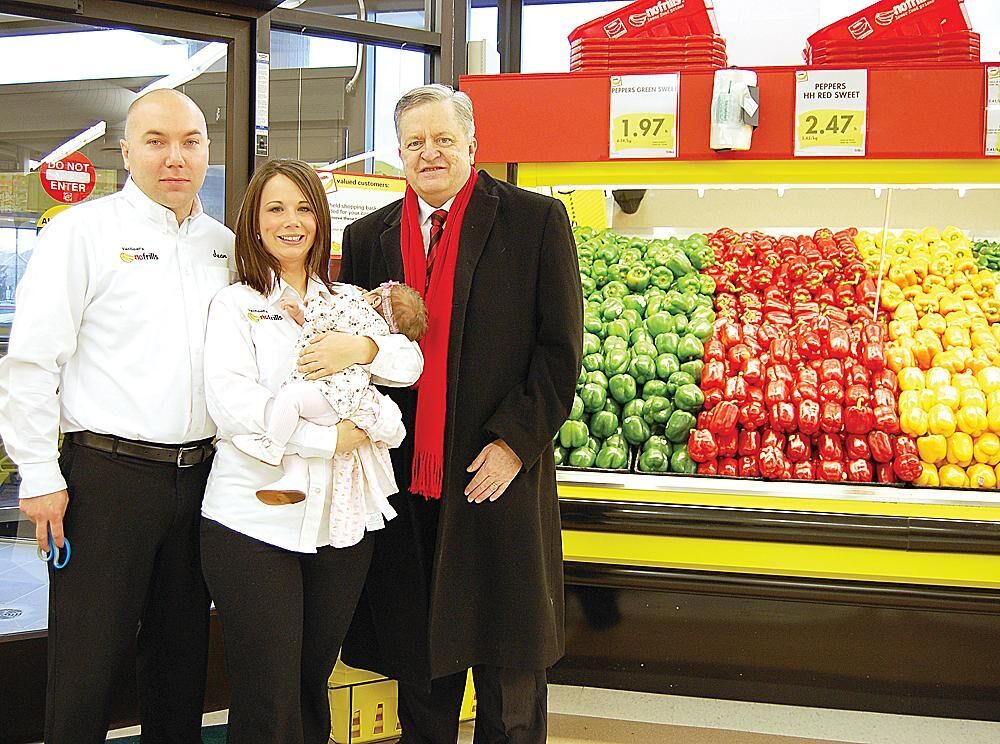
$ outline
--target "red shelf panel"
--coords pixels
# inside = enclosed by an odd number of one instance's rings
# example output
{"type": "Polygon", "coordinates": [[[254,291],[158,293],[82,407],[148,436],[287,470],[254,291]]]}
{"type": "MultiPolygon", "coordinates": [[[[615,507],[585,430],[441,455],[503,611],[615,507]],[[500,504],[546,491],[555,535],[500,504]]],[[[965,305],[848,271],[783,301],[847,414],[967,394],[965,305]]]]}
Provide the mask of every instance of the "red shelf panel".
{"type": "MultiPolygon", "coordinates": [[[[609,73],[576,73],[463,76],[459,87],[471,96],[475,107],[480,162],[608,162],[609,73]]],[[[984,159],[985,64],[973,63],[915,67],[872,67],[869,72],[869,120],[867,157],[885,159],[984,159]]],[[[806,67],[757,68],[761,110],[760,122],[750,152],[717,153],[708,148],[713,72],[681,72],[678,143],[680,160],[776,160],[793,158],[794,72],[806,67]]]]}

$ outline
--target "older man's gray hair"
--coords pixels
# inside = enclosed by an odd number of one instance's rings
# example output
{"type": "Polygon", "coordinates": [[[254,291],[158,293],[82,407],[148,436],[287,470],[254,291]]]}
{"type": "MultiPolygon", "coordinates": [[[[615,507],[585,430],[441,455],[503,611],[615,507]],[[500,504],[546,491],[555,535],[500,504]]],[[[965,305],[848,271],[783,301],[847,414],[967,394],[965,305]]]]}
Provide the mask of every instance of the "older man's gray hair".
{"type": "Polygon", "coordinates": [[[399,140],[399,121],[402,114],[411,108],[428,103],[451,102],[458,121],[464,126],[468,139],[473,139],[475,132],[475,126],[472,102],[468,95],[443,84],[431,84],[413,88],[402,96],[397,103],[394,112],[394,120],[397,136],[399,140]]]}

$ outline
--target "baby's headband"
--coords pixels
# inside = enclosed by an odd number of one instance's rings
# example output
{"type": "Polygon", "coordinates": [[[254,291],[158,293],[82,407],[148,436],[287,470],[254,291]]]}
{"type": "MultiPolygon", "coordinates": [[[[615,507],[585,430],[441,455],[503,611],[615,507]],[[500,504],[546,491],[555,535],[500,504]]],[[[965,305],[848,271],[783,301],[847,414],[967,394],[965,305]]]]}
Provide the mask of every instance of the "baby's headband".
{"type": "Polygon", "coordinates": [[[388,323],[391,333],[397,333],[398,331],[393,312],[391,300],[391,293],[392,287],[400,283],[393,281],[388,281],[381,284],[377,289],[381,296],[381,305],[384,309],[384,316],[388,323]]]}

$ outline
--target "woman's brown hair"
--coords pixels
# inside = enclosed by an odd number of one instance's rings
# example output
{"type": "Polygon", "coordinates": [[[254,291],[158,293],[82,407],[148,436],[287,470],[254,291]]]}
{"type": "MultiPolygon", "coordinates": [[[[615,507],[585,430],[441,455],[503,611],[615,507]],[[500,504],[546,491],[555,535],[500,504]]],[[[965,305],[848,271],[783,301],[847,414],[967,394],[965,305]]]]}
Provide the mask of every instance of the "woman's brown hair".
{"type": "Polygon", "coordinates": [[[293,182],[303,194],[316,218],[316,235],[306,259],[307,275],[317,277],[329,287],[329,269],[331,246],[331,219],[325,190],[316,172],[306,162],[290,159],[269,160],[255,171],[248,186],[236,220],[235,239],[235,259],[239,280],[266,297],[273,289],[280,275],[280,264],[266,249],[259,235],[259,216],[262,192],[266,184],[276,175],[283,175],[293,182]]]}

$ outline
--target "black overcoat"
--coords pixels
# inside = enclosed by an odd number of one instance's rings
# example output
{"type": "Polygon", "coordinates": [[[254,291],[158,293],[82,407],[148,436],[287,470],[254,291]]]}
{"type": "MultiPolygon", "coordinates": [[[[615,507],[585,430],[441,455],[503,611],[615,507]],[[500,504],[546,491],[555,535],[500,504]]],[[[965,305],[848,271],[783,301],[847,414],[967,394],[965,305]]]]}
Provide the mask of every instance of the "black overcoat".
{"type": "MultiPolygon", "coordinates": [[[[387,390],[401,407],[408,434],[405,442],[391,453],[400,493],[390,499],[399,516],[374,534],[374,561],[342,655],[347,663],[417,683],[481,664],[530,669],[549,667],[564,651],[564,600],[560,518],[556,490],[552,440],[571,407],[582,354],[582,305],[579,269],[569,221],[561,202],[497,181],[481,171],[464,217],[457,261],[449,347],[443,495],[439,504],[409,493],[415,394],[411,389],[387,390]],[[496,503],[469,504],[463,492],[471,477],[465,470],[484,446],[498,437],[507,442],[523,461],[523,469],[496,503]]],[[[403,281],[400,235],[401,200],[354,222],[344,233],[340,281],[371,288],[387,280],[403,281]]]]}

